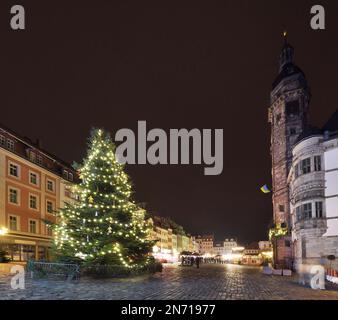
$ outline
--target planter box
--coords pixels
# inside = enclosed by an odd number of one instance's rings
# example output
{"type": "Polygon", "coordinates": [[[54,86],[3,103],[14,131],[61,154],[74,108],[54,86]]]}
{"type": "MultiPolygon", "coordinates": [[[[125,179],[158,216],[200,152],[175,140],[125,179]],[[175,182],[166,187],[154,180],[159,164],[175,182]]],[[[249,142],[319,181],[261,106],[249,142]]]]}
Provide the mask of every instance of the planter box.
{"type": "Polygon", "coordinates": [[[283,272],[283,270],[281,269],[273,269],[273,273],[271,274],[275,275],[282,276],[283,272]]]}
{"type": "Polygon", "coordinates": [[[331,282],[335,284],[338,284],[338,277],[329,276],[327,275],[326,277],[327,281],[331,282]]]}
{"type": "Polygon", "coordinates": [[[284,269],[283,272],[283,276],[292,276],[292,271],[287,269],[284,269]]]}

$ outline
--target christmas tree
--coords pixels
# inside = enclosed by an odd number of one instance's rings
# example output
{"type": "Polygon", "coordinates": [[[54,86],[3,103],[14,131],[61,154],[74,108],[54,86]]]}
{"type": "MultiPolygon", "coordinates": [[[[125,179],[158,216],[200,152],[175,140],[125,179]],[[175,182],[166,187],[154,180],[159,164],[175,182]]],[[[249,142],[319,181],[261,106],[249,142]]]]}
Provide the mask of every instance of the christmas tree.
{"type": "Polygon", "coordinates": [[[112,142],[109,134],[100,129],[93,129],[89,142],[88,153],[82,164],[77,166],[81,182],[74,187],[74,193],[78,196],[78,200],[73,203],[68,203],[58,214],[58,222],[54,227],[56,252],[58,256],[72,260],[80,259],[88,265],[118,265],[130,268],[142,267],[148,264],[151,260],[148,254],[151,250],[153,242],[146,240],[150,227],[145,220],[144,211],[131,200],[132,188],[129,178],[124,171],[124,166],[118,162],[115,156],[115,147],[112,142]]]}

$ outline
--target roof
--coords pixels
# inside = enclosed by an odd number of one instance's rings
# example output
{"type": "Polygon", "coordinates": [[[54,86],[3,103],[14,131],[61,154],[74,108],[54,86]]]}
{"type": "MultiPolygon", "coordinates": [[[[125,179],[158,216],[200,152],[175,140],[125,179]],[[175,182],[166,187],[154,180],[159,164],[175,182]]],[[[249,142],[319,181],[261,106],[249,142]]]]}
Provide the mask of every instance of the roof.
{"type": "Polygon", "coordinates": [[[278,75],[276,79],[274,80],[273,85],[272,84],[273,89],[277,87],[280,82],[285,78],[298,74],[302,75],[303,77],[304,78],[305,78],[305,74],[304,73],[299,67],[292,63],[289,63],[284,66],[282,70],[278,75]]]}
{"type": "Polygon", "coordinates": [[[323,132],[327,131],[334,132],[338,131],[338,108],[323,127],[323,132]]]}
{"type": "Polygon", "coordinates": [[[253,242],[248,246],[247,245],[246,249],[251,250],[259,250],[259,246],[258,242],[253,242]]]}
{"type": "MultiPolygon", "coordinates": [[[[30,139],[26,137],[24,137],[19,134],[11,129],[0,123],[0,130],[4,131],[7,134],[11,136],[22,143],[24,145],[29,148],[32,148],[37,150],[46,157],[52,160],[56,163],[65,168],[66,168],[75,174],[74,179],[75,182],[77,178],[76,170],[68,163],[49,152],[44,149],[40,146],[38,141],[34,142],[30,139]]],[[[63,174],[57,169],[60,169],[55,167],[51,168],[47,168],[43,166],[42,165],[43,168],[59,175],[63,174]]],[[[7,150],[9,151],[19,155],[21,157],[27,160],[29,160],[25,154],[16,152],[11,150],[7,150]]],[[[40,164],[34,163],[38,165],[40,164]]]]}
{"type": "MultiPolygon", "coordinates": [[[[338,109],[337,109],[322,128],[321,130],[320,128],[313,126],[308,126],[303,132],[296,140],[294,146],[303,140],[313,136],[323,135],[326,131],[332,134],[332,136],[336,136],[337,133],[338,135],[338,109]]],[[[331,135],[328,136],[331,137],[331,135]]]]}
{"type": "Polygon", "coordinates": [[[298,137],[295,142],[295,145],[303,140],[312,136],[322,135],[322,130],[317,127],[313,126],[308,126],[298,137]]]}

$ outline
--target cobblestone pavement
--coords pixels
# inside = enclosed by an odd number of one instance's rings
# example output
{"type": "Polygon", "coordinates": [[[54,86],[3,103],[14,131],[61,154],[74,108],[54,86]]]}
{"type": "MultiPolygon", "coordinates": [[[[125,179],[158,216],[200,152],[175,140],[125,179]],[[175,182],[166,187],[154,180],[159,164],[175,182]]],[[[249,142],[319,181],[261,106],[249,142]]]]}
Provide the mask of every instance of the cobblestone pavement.
{"type": "Polygon", "coordinates": [[[325,291],[316,291],[298,284],[296,276],[290,277],[267,276],[262,274],[260,268],[231,265],[201,265],[200,269],[188,267],[174,266],[165,266],[162,273],[150,276],[119,280],[103,280],[83,279],[76,281],[46,280],[36,280],[26,279],[26,290],[13,290],[10,286],[10,278],[6,276],[0,276],[0,299],[31,299],[35,300],[46,299],[123,299],[134,299],[156,300],[178,299],[219,300],[228,299],[232,300],[241,299],[259,300],[284,299],[333,299],[338,300],[338,287],[330,284],[325,291]]]}

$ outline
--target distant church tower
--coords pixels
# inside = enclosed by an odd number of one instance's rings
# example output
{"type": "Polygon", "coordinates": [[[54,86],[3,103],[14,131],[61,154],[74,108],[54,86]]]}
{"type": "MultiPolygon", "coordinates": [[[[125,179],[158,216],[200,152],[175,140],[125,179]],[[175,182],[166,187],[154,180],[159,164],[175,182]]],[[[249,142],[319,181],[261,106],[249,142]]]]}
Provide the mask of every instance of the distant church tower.
{"type": "MultiPolygon", "coordinates": [[[[296,139],[308,126],[309,105],[311,94],[304,74],[299,67],[294,64],[294,50],[287,40],[287,35],[285,31],[284,36],[284,44],[279,59],[279,73],[273,84],[271,95],[271,101],[269,111],[269,122],[271,125],[271,154],[272,158],[273,208],[274,224],[279,225],[283,224],[291,230],[290,205],[290,201],[287,181],[292,162],[292,147],[296,139]]],[[[290,267],[292,262],[292,249],[291,234],[277,240],[274,254],[276,264],[286,267],[290,267]]]]}

